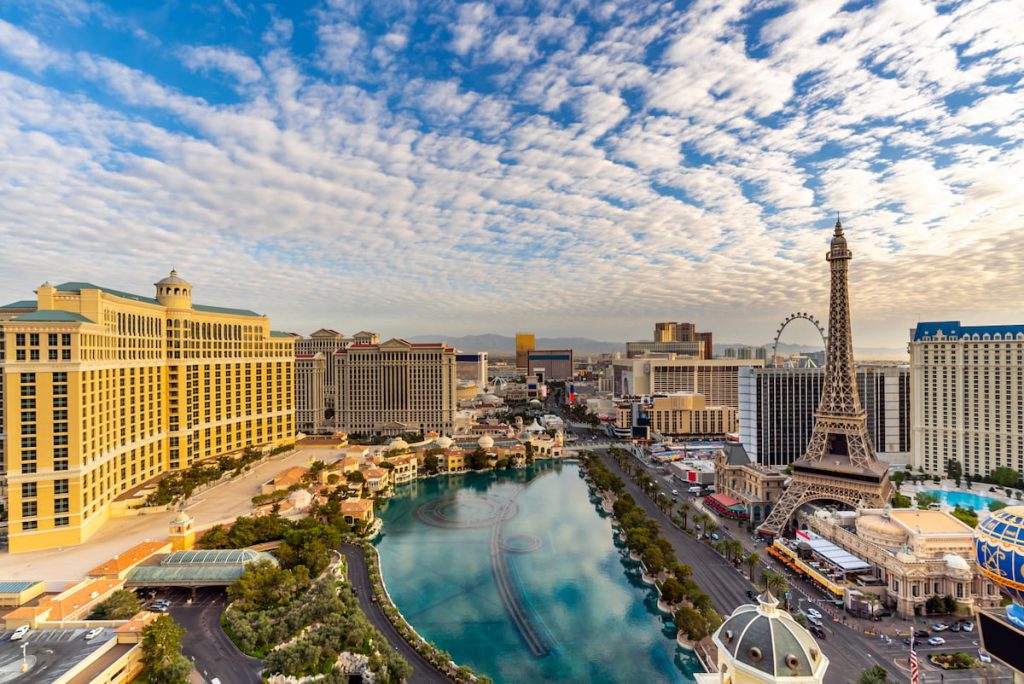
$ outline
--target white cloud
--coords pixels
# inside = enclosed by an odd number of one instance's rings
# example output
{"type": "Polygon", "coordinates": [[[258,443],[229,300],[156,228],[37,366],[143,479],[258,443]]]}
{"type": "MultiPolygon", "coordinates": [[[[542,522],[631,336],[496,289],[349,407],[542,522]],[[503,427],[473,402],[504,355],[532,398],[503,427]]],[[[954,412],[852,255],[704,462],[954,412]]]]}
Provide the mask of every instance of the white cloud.
{"type": "Polygon", "coordinates": [[[218,71],[225,73],[244,85],[250,84],[262,79],[263,73],[257,63],[250,57],[236,50],[229,48],[209,46],[189,46],[181,49],[182,60],[186,67],[192,70],[201,72],[218,71]]]}

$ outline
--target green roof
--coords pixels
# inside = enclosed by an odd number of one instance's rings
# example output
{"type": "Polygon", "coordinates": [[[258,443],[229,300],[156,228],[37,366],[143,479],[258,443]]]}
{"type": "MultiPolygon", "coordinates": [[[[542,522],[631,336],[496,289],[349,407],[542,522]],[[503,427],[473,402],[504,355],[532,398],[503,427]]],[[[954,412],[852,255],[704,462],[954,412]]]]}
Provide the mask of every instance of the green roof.
{"type": "Polygon", "coordinates": [[[249,310],[211,306],[207,305],[193,304],[193,310],[215,313],[219,313],[245,316],[258,317],[261,315],[249,310]]]}
{"type": "Polygon", "coordinates": [[[227,585],[232,583],[244,572],[247,563],[268,560],[276,564],[276,559],[267,553],[244,549],[239,550],[195,550],[174,552],[162,558],[157,565],[140,565],[131,570],[126,579],[129,584],[135,586],[195,586],[207,584],[227,585]]]}
{"type": "Polygon", "coordinates": [[[56,290],[64,292],[74,292],[79,293],[83,290],[95,289],[122,298],[152,304],[160,304],[156,299],[133,294],[111,289],[86,282],[67,282],[56,286],[56,290]]]}
{"type": "Polygon", "coordinates": [[[38,581],[0,581],[0,594],[6,594],[19,593],[41,583],[38,581]]]}
{"type": "MultiPolygon", "coordinates": [[[[120,298],[152,304],[159,305],[158,301],[154,298],[137,295],[100,286],[86,282],[68,282],[56,286],[56,290],[64,292],[74,292],[79,293],[83,290],[95,289],[120,298]]],[[[261,316],[250,310],[194,304],[192,308],[197,311],[255,317],[261,316]]]]}
{"type": "Polygon", "coordinates": [[[271,330],[270,333],[270,337],[279,337],[277,338],[285,337],[290,338],[295,337],[291,333],[287,332],[271,330]]]}
{"type": "Polygon", "coordinates": [[[18,322],[65,322],[72,323],[76,322],[85,323],[92,323],[94,322],[81,314],[58,310],[38,310],[32,312],[23,314],[11,320],[18,322]]]}
{"type": "Polygon", "coordinates": [[[36,308],[37,304],[36,300],[20,300],[0,307],[0,309],[15,309],[28,308],[32,309],[36,308]]]}

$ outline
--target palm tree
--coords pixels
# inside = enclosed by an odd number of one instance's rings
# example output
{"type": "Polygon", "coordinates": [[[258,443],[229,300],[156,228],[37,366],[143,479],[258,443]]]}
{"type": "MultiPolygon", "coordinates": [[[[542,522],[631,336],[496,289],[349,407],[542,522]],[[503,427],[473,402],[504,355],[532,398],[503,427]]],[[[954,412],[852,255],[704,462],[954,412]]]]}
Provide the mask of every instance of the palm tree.
{"type": "MultiPolygon", "coordinates": [[[[767,590],[771,591],[776,597],[784,597],[788,589],[788,580],[783,574],[772,571],[767,571],[762,574],[762,578],[767,590]]],[[[788,611],[788,600],[786,600],[786,607],[788,611]]]]}
{"type": "Polygon", "coordinates": [[[754,571],[760,562],[760,557],[758,553],[752,551],[744,557],[744,562],[748,568],[748,574],[751,582],[755,582],[754,577],[754,571]]]}
{"type": "Polygon", "coordinates": [[[683,526],[684,530],[688,530],[687,521],[692,509],[691,505],[685,502],[680,505],[679,510],[679,514],[683,521],[683,526]]]}

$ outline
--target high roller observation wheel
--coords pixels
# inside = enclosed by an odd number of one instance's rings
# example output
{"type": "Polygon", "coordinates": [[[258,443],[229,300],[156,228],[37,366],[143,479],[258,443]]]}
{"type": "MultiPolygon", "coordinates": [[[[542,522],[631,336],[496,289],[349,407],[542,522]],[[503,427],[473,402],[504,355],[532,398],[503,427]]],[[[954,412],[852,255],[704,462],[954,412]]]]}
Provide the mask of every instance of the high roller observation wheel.
{"type": "Polygon", "coordinates": [[[778,355],[777,351],[780,339],[783,332],[788,325],[794,321],[800,319],[808,321],[816,328],[820,335],[822,340],[823,348],[827,349],[827,335],[825,330],[819,321],[811,314],[804,312],[796,312],[788,315],[782,322],[777,331],[774,339],[772,357],[771,362],[774,367],[778,355]]]}

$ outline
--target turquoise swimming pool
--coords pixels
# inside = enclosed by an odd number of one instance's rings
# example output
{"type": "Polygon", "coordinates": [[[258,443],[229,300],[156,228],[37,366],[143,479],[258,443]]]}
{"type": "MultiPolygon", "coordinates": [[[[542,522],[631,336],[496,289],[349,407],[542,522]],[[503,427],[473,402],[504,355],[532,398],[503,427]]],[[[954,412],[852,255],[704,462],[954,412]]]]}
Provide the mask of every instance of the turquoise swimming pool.
{"type": "Polygon", "coordinates": [[[949,504],[951,506],[960,506],[966,508],[972,508],[978,511],[987,511],[989,504],[998,500],[993,498],[983,496],[968,492],[959,491],[934,489],[932,490],[927,490],[926,493],[937,497],[940,502],[949,504]]]}
{"type": "Polygon", "coordinates": [[[415,628],[427,639],[498,684],[547,681],[608,684],[642,682],[692,684],[692,673],[701,669],[691,651],[677,647],[670,618],[657,612],[655,593],[639,579],[639,570],[615,539],[610,519],[593,501],[576,463],[542,462],[523,470],[438,477],[399,486],[381,514],[384,532],[378,543],[384,579],[396,604],[415,628]]]}

